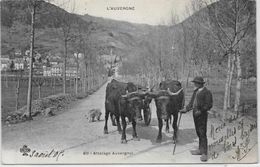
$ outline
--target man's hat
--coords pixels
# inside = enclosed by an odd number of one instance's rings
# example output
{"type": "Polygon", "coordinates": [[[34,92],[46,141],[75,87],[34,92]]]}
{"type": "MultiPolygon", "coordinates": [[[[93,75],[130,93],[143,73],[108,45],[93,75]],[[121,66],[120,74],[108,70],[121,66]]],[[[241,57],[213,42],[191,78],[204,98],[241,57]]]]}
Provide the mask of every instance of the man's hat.
{"type": "Polygon", "coordinates": [[[198,76],[194,78],[191,82],[202,84],[204,84],[205,83],[203,78],[198,76]]]}

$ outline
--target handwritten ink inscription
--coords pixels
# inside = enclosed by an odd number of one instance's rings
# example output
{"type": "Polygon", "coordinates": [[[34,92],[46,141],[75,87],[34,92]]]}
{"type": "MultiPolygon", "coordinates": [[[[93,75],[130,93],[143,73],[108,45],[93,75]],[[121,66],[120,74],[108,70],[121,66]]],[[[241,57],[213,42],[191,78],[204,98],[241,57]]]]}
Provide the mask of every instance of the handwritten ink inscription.
{"type": "Polygon", "coordinates": [[[56,160],[57,162],[59,158],[63,156],[64,156],[64,152],[65,152],[64,150],[58,151],[56,151],[53,149],[49,151],[46,151],[42,152],[30,149],[27,145],[25,145],[21,148],[20,149],[20,153],[22,153],[22,156],[32,157],[39,158],[56,158],[56,160]]]}
{"type": "Polygon", "coordinates": [[[246,157],[246,156],[250,150],[251,151],[254,146],[255,146],[257,141],[250,141],[250,136],[253,131],[253,130],[257,128],[257,123],[256,121],[252,122],[246,124],[244,119],[240,119],[239,121],[237,117],[231,117],[229,121],[216,126],[212,125],[210,127],[210,138],[213,139],[208,146],[209,151],[209,155],[212,160],[219,158],[221,154],[228,153],[228,152],[232,154],[232,159],[239,161],[246,157]]]}

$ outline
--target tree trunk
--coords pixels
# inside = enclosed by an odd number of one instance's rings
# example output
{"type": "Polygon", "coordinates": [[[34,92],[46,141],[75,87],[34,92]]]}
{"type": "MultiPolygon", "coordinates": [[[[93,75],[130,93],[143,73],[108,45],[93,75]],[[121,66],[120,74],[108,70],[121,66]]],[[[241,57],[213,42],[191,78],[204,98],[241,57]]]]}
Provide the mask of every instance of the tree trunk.
{"type": "MultiPolygon", "coordinates": [[[[235,102],[234,106],[234,110],[237,115],[238,118],[239,114],[239,110],[238,110],[240,103],[241,89],[242,73],[240,58],[239,48],[239,44],[238,42],[238,46],[236,50],[235,51],[236,64],[237,70],[237,76],[236,91],[235,102]]],[[[236,17],[235,32],[237,35],[238,29],[238,23],[237,25],[239,18],[239,17],[237,14],[236,17]]],[[[236,9],[239,9],[239,4],[238,0],[236,2],[236,9]]],[[[237,36],[236,34],[234,42],[235,41],[236,43],[238,39],[238,35],[237,36]]]]}
{"type": "Polygon", "coordinates": [[[92,81],[91,72],[91,68],[89,66],[89,90],[93,89],[92,88],[92,81]]]}
{"type": "Polygon", "coordinates": [[[41,84],[39,84],[38,87],[38,99],[42,98],[41,97],[41,84]]]}
{"type": "Polygon", "coordinates": [[[89,83],[88,85],[89,80],[88,67],[88,63],[85,63],[85,69],[86,67],[85,74],[85,78],[86,82],[85,80],[86,84],[86,91],[90,90],[89,89],[89,83]]]}
{"type": "Polygon", "coordinates": [[[76,81],[75,85],[76,83],[75,88],[75,92],[77,96],[78,92],[78,74],[79,68],[78,55],[80,53],[77,53],[76,56],[76,65],[77,63],[76,68],[76,81]]]}
{"type": "Polygon", "coordinates": [[[53,76],[51,76],[50,83],[51,81],[50,86],[52,89],[52,94],[53,96],[54,92],[53,86],[54,88],[53,83],[53,76]]]}
{"type": "Polygon", "coordinates": [[[248,67],[246,67],[246,69],[244,70],[246,70],[245,83],[247,86],[248,84],[248,80],[249,76],[248,67]]]}
{"type": "Polygon", "coordinates": [[[54,81],[53,85],[54,85],[53,89],[55,90],[53,90],[55,95],[56,91],[56,77],[54,75],[54,81]]]}
{"type": "Polygon", "coordinates": [[[82,77],[83,81],[83,92],[86,93],[86,75],[84,70],[82,77]]]}
{"type": "Polygon", "coordinates": [[[20,79],[18,78],[16,89],[16,112],[19,108],[19,98],[20,84],[20,79]]]}
{"type": "Polygon", "coordinates": [[[64,60],[63,64],[64,62],[63,69],[63,92],[65,95],[66,91],[66,69],[67,55],[67,41],[65,38],[64,45],[64,60]]]}
{"type": "Polygon", "coordinates": [[[96,83],[98,89],[99,87],[99,73],[100,72],[96,71],[96,83]]]}
{"type": "Polygon", "coordinates": [[[88,67],[88,90],[91,90],[91,75],[90,70],[91,72],[90,64],[88,67]]]}
{"type": "Polygon", "coordinates": [[[75,82],[75,79],[73,79],[69,78],[69,92],[73,94],[74,93],[74,89],[72,85],[74,84],[71,84],[75,82]]]}
{"type": "Polygon", "coordinates": [[[94,79],[93,74],[93,70],[92,67],[90,72],[91,78],[91,89],[95,88],[94,87],[94,79]]]}
{"type": "Polygon", "coordinates": [[[188,72],[186,80],[186,89],[188,87],[189,81],[190,70],[188,68],[188,72]]]}
{"type": "Polygon", "coordinates": [[[181,66],[182,70],[181,68],[182,71],[182,78],[184,81],[185,77],[185,60],[187,57],[187,36],[186,29],[183,23],[181,23],[183,32],[183,50],[182,63],[181,61],[182,67],[181,66]]]}
{"type": "Polygon", "coordinates": [[[89,71],[90,79],[89,77],[90,85],[89,83],[90,89],[90,91],[93,87],[91,86],[93,86],[93,82],[92,79],[93,81],[92,75],[92,71],[91,73],[92,69],[88,69],[91,71],[89,71]]]}
{"type": "Polygon", "coordinates": [[[95,72],[93,68],[92,72],[93,84],[93,88],[96,89],[96,83],[95,72]]]}
{"type": "Polygon", "coordinates": [[[208,77],[207,84],[210,85],[211,84],[210,77],[212,77],[211,72],[211,67],[212,66],[208,65],[208,69],[207,74],[208,72],[208,76],[207,79],[208,77]]]}
{"type": "Polygon", "coordinates": [[[27,111],[29,115],[28,114],[28,119],[31,120],[32,120],[32,115],[31,110],[32,104],[31,106],[32,102],[32,84],[33,68],[33,63],[34,41],[34,33],[35,27],[34,29],[35,16],[35,12],[36,4],[35,4],[36,2],[34,1],[32,6],[31,17],[31,27],[30,44],[30,56],[29,73],[28,89],[27,102],[27,111]]]}
{"type": "Polygon", "coordinates": [[[223,111],[222,120],[224,121],[226,120],[227,112],[227,108],[228,110],[227,105],[228,100],[229,88],[230,90],[229,86],[229,82],[231,75],[230,77],[231,67],[231,57],[232,56],[228,55],[228,65],[227,76],[225,84],[225,91],[224,98],[223,111]]]}
{"type": "Polygon", "coordinates": [[[238,53],[236,53],[236,59],[237,75],[236,91],[235,103],[234,110],[236,113],[238,117],[239,113],[239,109],[238,111],[240,103],[241,89],[242,74],[241,63],[240,58],[240,54],[238,53]]]}
{"type": "Polygon", "coordinates": [[[235,61],[235,56],[233,55],[231,55],[231,60],[230,64],[231,62],[230,66],[231,70],[230,68],[230,72],[229,76],[230,75],[228,83],[228,87],[229,87],[227,95],[228,95],[227,102],[227,108],[231,108],[231,92],[232,80],[234,71],[235,63],[234,65],[235,61]]]}
{"type": "Polygon", "coordinates": [[[7,71],[5,69],[5,85],[7,89],[8,87],[8,82],[7,71]]]}

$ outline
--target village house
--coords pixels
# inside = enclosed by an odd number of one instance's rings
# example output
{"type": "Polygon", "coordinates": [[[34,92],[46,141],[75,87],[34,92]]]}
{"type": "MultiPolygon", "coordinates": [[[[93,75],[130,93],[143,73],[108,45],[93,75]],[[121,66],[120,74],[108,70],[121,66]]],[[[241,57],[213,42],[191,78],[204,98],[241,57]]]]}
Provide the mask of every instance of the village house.
{"type": "Polygon", "coordinates": [[[54,64],[49,67],[46,67],[46,70],[44,72],[44,76],[62,76],[62,71],[63,65],[61,64],[52,63],[50,64],[54,64]]]}
{"type": "Polygon", "coordinates": [[[15,70],[23,70],[24,68],[24,59],[22,58],[16,58],[12,60],[14,62],[15,70]]]}
{"type": "Polygon", "coordinates": [[[76,72],[77,69],[76,66],[68,66],[66,69],[66,76],[69,77],[76,77],[77,70],[76,72]]]}
{"type": "Polygon", "coordinates": [[[7,71],[10,61],[10,59],[5,57],[1,57],[1,71],[7,71]]]}
{"type": "MultiPolygon", "coordinates": [[[[53,64],[49,67],[45,66],[43,66],[43,76],[62,76],[63,70],[63,64],[61,63],[57,64],[53,62],[50,63],[53,64]]],[[[66,69],[66,77],[76,77],[76,66],[67,66],[66,69]]]]}

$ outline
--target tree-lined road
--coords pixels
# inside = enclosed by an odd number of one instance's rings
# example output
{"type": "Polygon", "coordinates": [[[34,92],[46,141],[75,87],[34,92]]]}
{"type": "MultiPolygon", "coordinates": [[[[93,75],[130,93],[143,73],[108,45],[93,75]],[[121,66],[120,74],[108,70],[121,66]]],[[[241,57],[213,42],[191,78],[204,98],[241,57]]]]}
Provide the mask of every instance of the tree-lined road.
{"type": "MultiPolygon", "coordinates": [[[[2,129],[2,151],[2,158],[5,163],[10,163],[14,162],[19,163],[85,163],[160,163],[200,163],[199,156],[192,156],[188,150],[196,148],[198,140],[194,128],[192,113],[188,113],[182,116],[179,133],[179,141],[174,155],[172,155],[173,145],[172,140],[172,134],[167,134],[163,131],[163,142],[159,144],[155,142],[158,133],[156,113],[154,104],[152,104],[152,120],[150,126],[145,126],[143,122],[139,122],[137,126],[137,131],[140,141],[132,141],[132,127],[128,124],[127,131],[128,144],[121,144],[121,135],[116,131],[116,127],[111,125],[110,119],[108,125],[109,134],[103,134],[104,120],[104,104],[106,83],[97,92],[85,99],[79,101],[67,111],[59,115],[29,122],[12,125],[9,127],[5,125],[2,129]],[[20,149],[26,144],[30,149],[40,153],[49,153],[53,149],[56,151],[64,150],[64,155],[60,155],[57,162],[55,158],[34,158],[22,156],[20,149]],[[100,108],[102,112],[102,121],[90,123],[86,120],[85,115],[87,111],[94,108],[100,108]]],[[[217,162],[209,160],[208,162],[217,162]]]]}

